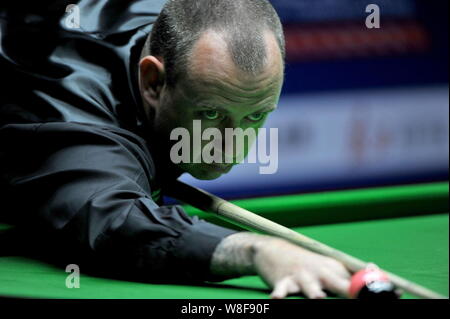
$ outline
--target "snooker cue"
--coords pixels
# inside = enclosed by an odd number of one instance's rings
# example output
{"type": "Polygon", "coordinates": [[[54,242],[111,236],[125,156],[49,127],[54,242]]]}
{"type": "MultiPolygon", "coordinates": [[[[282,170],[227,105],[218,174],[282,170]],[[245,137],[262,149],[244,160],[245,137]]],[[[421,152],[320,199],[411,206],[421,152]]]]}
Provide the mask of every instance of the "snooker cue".
{"type": "MultiPolygon", "coordinates": [[[[317,241],[251,212],[194,186],[189,185],[177,180],[172,185],[167,185],[165,190],[167,195],[179,200],[208,213],[212,213],[229,222],[250,231],[255,231],[281,238],[316,253],[333,258],[347,267],[351,272],[355,273],[368,267],[371,263],[365,262],[354,257],[317,241]]],[[[448,299],[446,297],[392,273],[382,270],[389,278],[392,283],[397,287],[415,296],[427,299],[448,299]]]]}

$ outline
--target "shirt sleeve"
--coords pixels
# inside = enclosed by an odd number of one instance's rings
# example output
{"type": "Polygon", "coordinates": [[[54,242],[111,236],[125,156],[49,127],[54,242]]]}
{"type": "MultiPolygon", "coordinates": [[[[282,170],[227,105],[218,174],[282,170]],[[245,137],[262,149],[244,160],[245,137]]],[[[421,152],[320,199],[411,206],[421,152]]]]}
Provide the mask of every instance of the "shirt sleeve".
{"type": "Polygon", "coordinates": [[[7,199],[0,214],[12,224],[25,227],[32,226],[34,235],[27,239],[30,243],[42,237],[50,238],[45,245],[54,249],[52,254],[60,254],[69,260],[95,272],[142,281],[221,281],[210,273],[209,268],[211,257],[219,242],[235,232],[186,215],[181,206],[159,206],[151,196],[155,171],[154,163],[144,141],[130,132],[112,127],[103,127],[74,123],[48,123],[7,125],[0,129],[0,139],[1,181],[8,191],[7,199]]]}

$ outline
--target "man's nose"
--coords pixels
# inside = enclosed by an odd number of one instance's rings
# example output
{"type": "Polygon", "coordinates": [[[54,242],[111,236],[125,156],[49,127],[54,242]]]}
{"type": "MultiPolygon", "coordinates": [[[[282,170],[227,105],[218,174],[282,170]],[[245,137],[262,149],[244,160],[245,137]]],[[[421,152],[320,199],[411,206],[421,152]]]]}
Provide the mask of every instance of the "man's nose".
{"type": "Polygon", "coordinates": [[[236,144],[234,140],[231,144],[231,141],[227,141],[225,138],[222,149],[222,158],[223,156],[224,163],[232,163],[234,164],[238,155],[237,153],[236,155],[236,144]]]}
{"type": "Polygon", "coordinates": [[[240,160],[238,159],[244,156],[245,150],[245,145],[241,145],[240,150],[238,147],[238,139],[240,138],[238,134],[234,135],[235,134],[226,134],[226,129],[229,128],[230,132],[234,132],[237,127],[228,127],[221,130],[222,136],[222,144],[220,148],[221,152],[222,159],[225,163],[229,163],[238,164],[240,160]]]}

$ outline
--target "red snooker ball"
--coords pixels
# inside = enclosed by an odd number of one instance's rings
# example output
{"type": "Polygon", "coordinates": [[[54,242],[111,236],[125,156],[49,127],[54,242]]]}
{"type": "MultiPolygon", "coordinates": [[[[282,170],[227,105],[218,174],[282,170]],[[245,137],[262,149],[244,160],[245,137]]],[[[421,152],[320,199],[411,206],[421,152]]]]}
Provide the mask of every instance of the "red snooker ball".
{"type": "Polygon", "coordinates": [[[371,265],[366,269],[360,271],[353,275],[350,286],[349,293],[350,298],[355,299],[366,299],[377,298],[394,299],[398,298],[395,291],[395,287],[393,285],[390,281],[388,276],[383,272],[376,267],[371,265]]]}

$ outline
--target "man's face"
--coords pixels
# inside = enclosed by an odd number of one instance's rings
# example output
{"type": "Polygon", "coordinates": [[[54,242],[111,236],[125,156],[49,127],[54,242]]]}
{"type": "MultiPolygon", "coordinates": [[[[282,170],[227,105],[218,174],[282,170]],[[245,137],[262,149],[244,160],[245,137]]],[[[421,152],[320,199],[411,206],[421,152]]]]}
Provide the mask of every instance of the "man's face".
{"type": "MultiPolygon", "coordinates": [[[[189,131],[191,139],[191,162],[178,164],[182,171],[190,174],[197,179],[208,180],[215,179],[229,172],[236,163],[236,159],[239,154],[232,148],[221,147],[222,164],[193,163],[194,158],[200,156],[201,152],[197,152],[193,147],[194,130],[193,126],[194,120],[200,120],[202,131],[211,128],[217,128],[225,139],[225,128],[233,129],[240,128],[244,130],[252,128],[258,131],[265,123],[269,114],[276,109],[279,98],[283,80],[283,66],[282,57],[275,37],[268,32],[266,36],[268,61],[264,71],[256,76],[247,74],[237,68],[228,53],[225,42],[219,34],[214,32],[206,32],[198,41],[193,49],[187,76],[176,84],[174,88],[163,87],[155,111],[154,128],[161,138],[167,139],[168,146],[172,147],[178,141],[170,141],[170,132],[177,128],[184,128],[189,131]],[[231,158],[234,164],[225,164],[225,160],[231,158]]],[[[251,145],[245,142],[244,157],[248,155],[251,145]]],[[[202,148],[211,141],[201,141],[202,148]]]]}

